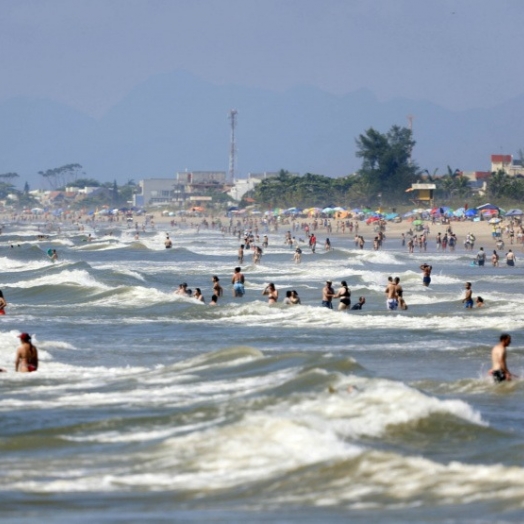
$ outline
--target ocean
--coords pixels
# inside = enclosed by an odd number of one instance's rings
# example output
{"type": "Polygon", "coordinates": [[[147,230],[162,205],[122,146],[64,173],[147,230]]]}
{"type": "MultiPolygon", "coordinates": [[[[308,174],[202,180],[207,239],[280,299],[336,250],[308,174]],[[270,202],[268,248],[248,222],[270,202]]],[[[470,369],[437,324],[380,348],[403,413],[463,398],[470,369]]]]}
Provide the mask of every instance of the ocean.
{"type": "Polygon", "coordinates": [[[84,231],[65,223],[39,240],[44,224],[6,223],[0,239],[1,288],[9,305],[0,322],[0,410],[0,519],[8,523],[175,522],[524,522],[524,382],[519,379],[495,386],[488,377],[491,348],[505,331],[514,339],[508,350],[508,366],[517,376],[524,374],[524,299],[522,293],[523,267],[473,267],[471,251],[437,252],[432,238],[427,252],[408,253],[396,239],[386,240],[383,250],[356,249],[351,235],[331,237],[332,251],[322,249],[325,232],[320,231],[316,255],[304,245],[301,265],[293,263],[293,250],[284,244],[285,226],[268,232],[269,245],[257,266],[247,254],[242,269],[246,279],[246,296],[234,299],[230,283],[240,241],[227,231],[160,224],[135,238],[134,228],[101,222],[84,231]],[[363,311],[338,311],[321,307],[321,290],[326,280],[332,280],[337,290],[346,279],[355,303],[360,295],[367,299],[363,311]],[[14,358],[21,331],[30,333],[40,353],[40,367],[37,373],[14,374],[14,358]],[[387,311],[384,291],[388,276],[400,276],[408,311],[387,311]],[[484,297],[486,307],[467,310],[462,307],[465,281],[471,281],[474,295],[484,297]],[[173,293],[182,282],[201,289],[207,304],[173,293]],[[218,275],[225,292],[217,307],[209,306],[213,275],[218,275]],[[279,303],[270,306],[261,291],[272,281],[280,293],[279,303]],[[423,287],[420,264],[433,264],[432,285],[423,287]],[[283,305],[285,290],[296,289],[303,304],[283,305]],[[173,239],[173,249],[163,248],[166,231],[173,239]],[[60,258],[54,263],[45,253],[55,248],[60,258]]]}

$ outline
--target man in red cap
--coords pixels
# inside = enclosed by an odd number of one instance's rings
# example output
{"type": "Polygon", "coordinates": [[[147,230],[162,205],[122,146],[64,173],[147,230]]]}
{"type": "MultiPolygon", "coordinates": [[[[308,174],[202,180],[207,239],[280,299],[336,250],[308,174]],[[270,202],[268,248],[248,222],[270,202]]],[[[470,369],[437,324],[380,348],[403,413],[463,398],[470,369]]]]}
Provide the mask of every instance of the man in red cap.
{"type": "Polygon", "coordinates": [[[32,344],[30,335],[26,333],[22,333],[19,337],[21,340],[21,344],[17,350],[15,362],[15,371],[22,372],[32,372],[38,370],[38,355],[37,348],[32,344]]]}

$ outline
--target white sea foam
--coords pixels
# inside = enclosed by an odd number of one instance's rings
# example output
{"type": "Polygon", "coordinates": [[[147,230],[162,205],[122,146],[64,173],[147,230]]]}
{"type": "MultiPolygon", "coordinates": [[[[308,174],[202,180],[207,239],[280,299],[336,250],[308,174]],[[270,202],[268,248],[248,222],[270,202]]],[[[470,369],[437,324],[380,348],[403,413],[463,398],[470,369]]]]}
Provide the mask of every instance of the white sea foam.
{"type": "Polygon", "coordinates": [[[103,289],[111,289],[110,287],[105,285],[98,281],[85,270],[65,270],[58,273],[50,274],[33,279],[10,284],[11,287],[22,288],[30,288],[38,286],[51,285],[62,285],[79,286],[103,289]]]}

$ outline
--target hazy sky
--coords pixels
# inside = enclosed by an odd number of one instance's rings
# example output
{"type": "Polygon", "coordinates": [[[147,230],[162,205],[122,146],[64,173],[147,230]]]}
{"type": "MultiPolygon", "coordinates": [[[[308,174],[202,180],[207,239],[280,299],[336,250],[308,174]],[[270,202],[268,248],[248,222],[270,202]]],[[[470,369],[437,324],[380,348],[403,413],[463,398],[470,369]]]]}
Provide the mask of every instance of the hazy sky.
{"type": "Polygon", "coordinates": [[[135,86],[156,73],[183,69],[216,84],[235,84],[281,90],[300,84],[312,85],[332,93],[341,94],[368,87],[382,100],[398,97],[428,99],[452,109],[492,106],[524,92],[524,72],[520,54],[524,46],[524,0],[128,0],[0,0],[0,102],[19,94],[48,98],[68,104],[95,116],[100,116],[135,86]]]}

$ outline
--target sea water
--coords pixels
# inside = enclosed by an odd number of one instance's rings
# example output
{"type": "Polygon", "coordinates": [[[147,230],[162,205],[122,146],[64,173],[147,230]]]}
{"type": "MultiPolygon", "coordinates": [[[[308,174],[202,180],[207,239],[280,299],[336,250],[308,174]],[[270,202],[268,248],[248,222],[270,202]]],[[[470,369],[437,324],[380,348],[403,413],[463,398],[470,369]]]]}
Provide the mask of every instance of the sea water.
{"type": "Polygon", "coordinates": [[[312,252],[304,245],[301,265],[293,263],[293,250],[284,245],[284,231],[269,233],[269,245],[257,266],[248,254],[242,268],[246,278],[246,296],[233,299],[230,282],[237,258],[238,238],[212,229],[172,229],[167,225],[135,235],[133,229],[103,226],[92,231],[92,241],[71,225],[41,241],[37,225],[11,223],[5,226],[0,249],[1,287],[9,305],[0,325],[0,391],[0,516],[3,522],[291,522],[520,522],[524,520],[524,428],[522,379],[495,386],[488,377],[490,350],[504,331],[514,338],[508,352],[508,367],[518,375],[524,374],[524,303],[521,267],[472,267],[470,251],[408,253],[398,240],[387,240],[383,250],[355,249],[352,237],[332,238],[333,250],[312,252]],[[338,311],[321,307],[321,290],[326,280],[347,281],[355,304],[359,296],[367,297],[363,311],[338,311]],[[14,357],[20,332],[30,332],[41,356],[38,373],[14,374],[14,357]],[[208,304],[212,293],[212,275],[218,275],[225,291],[216,308],[173,293],[182,282],[201,288],[208,304]],[[408,311],[387,311],[384,291],[388,276],[400,276],[408,311]],[[466,279],[485,301],[486,307],[467,311],[462,307],[466,279]],[[261,291],[272,281],[280,292],[279,304],[269,306],[261,291]],[[303,305],[287,306],[281,303],[287,289],[297,289],[303,305]],[[434,266],[431,285],[425,289],[419,266],[426,261],[434,266]],[[46,254],[48,248],[57,249],[60,258],[54,263],[46,254]],[[173,240],[173,249],[163,248],[166,230],[173,240]]]}

